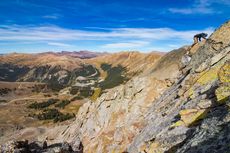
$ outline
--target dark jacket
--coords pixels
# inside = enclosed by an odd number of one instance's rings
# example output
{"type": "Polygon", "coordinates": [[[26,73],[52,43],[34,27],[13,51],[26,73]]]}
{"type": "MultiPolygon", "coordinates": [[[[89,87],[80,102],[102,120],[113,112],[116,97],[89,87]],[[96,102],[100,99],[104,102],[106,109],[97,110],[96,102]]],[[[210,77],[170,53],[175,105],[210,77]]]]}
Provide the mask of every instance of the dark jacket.
{"type": "Polygon", "coordinates": [[[199,33],[201,34],[197,34],[193,37],[195,37],[199,39],[200,42],[201,40],[201,38],[206,39],[206,37],[209,35],[205,33],[199,33]]]}

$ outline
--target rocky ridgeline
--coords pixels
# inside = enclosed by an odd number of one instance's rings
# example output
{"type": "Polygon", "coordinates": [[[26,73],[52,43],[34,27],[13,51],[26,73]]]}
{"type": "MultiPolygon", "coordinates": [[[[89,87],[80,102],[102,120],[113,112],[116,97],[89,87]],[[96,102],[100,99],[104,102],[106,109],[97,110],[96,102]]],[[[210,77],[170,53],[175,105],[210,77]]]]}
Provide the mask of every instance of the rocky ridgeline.
{"type": "Polygon", "coordinates": [[[129,81],[126,85],[118,87],[101,96],[102,97],[95,102],[86,103],[80,110],[76,122],[68,128],[61,138],[71,141],[74,147],[78,145],[80,139],[83,143],[84,147],[84,151],[88,153],[93,152],[101,153],[102,152],[122,152],[126,151],[130,153],[175,152],[226,152],[230,150],[229,141],[230,143],[230,136],[228,132],[230,129],[229,97],[230,67],[229,57],[230,47],[230,22],[227,22],[212,34],[208,40],[204,43],[198,44],[192,48],[188,48],[193,54],[190,61],[186,63],[182,63],[183,67],[180,72],[177,78],[170,78],[167,80],[172,80],[172,86],[167,89],[167,82],[161,81],[157,79],[151,78],[151,74],[149,75],[136,77],[129,81]]]}
{"type": "Polygon", "coordinates": [[[153,104],[144,118],[148,123],[138,135],[134,138],[132,143],[128,147],[127,151],[131,153],[142,152],[152,153],[153,152],[192,152],[230,152],[230,136],[229,132],[230,128],[229,124],[230,118],[229,108],[230,82],[230,22],[227,22],[212,34],[205,44],[199,47],[192,57],[190,62],[181,70],[181,74],[176,82],[158,99],[153,102],[153,104]]]}
{"type": "MultiPolygon", "coordinates": [[[[198,44],[191,48],[188,48],[193,54],[190,61],[181,64],[181,69],[177,68],[169,69],[167,64],[161,68],[163,73],[164,68],[167,67],[167,73],[171,71],[175,74],[167,78],[165,75],[163,80],[155,77],[160,71],[159,69],[146,75],[142,74],[133,78],[124,85],[119,86],[109,90],[94,102],[90,101],[84,104],[80,109],[76,117],[76,121],[61,132],[44,133],[48,137],[54,137],[55,140],[47,142],[50,144],[63,141],[68,142],[73,150],[77,150],[82,147],[84,152],[89,153],[147,153],[164,152],[168,153],[195,152],[230,152],[230,123],[229,103],[230,87],[230,22],[227,22],[214,32],[205,43],[198,44]]],[[[177,56],[173,59],[166,55],[162,63],[173,60],[177,61],[182,59],[182,56],[177,56]]]]}

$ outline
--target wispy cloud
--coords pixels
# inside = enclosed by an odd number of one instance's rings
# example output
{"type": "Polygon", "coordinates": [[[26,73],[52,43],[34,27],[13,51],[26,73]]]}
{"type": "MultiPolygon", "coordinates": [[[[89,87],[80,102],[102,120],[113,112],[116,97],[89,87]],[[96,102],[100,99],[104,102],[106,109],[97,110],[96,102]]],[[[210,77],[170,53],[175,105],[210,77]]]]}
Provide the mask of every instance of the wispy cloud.
{"type": "Polygon", "coordinates": [[[72,45],[64,43],[54,42],[48,42],[47,44],[52,46],[65,47],[72,47],[72,45]]]}
{"type": "Polygon", "coordinates": [[[188,14],[200,14],[198,13],[205,14],[212,14],[214,11],[213,10],[209,8],[199,7],[195,7],[193,8],[170,8],[169,11],[173,13],[188,14]]]}
{"type": "Polygon", "coordinates": [[[73,50],[77,48],[83,49],[96,50],[107,50],[111,51],[135,49],[136,50],[154,50],[159,49],[159,51],[167,51],[192,42],[193,35],[201,32],[205,32],[211,34],[215,29],[211,28],[200,30],[186,30],[182,31],[169,28],[106,28],[100,29],[96,28],[83,30],[76,29],[72,29],[64,28],[52,25],[46,26],[31,26],[9,25],[0,25],[0,43],[8,42],[8,48],[13,48],[14,45],[16,50],[18,46],[25,42],[29,43],[30,49],[34,45],[39,47],[38,42],[44,47],[49,48],[49,45],[60,49],[60,47],[71,49],[73,50]]]}
{"type": "Polygon", "coordinates": [[[176,30],[169,28],[114,28],[108,29],[102,32],[100,31],[89,31],[85,30],[69,29],[63,28],[56,26],[26,26],[13,25],[9,26],[0,26],[0,40],[11,41],[42,41],[40,40],[46,41],[51,40],[49,41],[54,41],[61,40],[59,41],[70,40],[112,40],[117,38],[122,39],[130,39],[141,40],[145,39],[154,40],[159,40],[176,39],[187,40],[192,38],[194,34],[201,32],[205,32],[210,34],[213,30],[213,28],[210,28],[202,30],[192,30],[182,31],[176,30]]]}
{"type": "Polygon", "coordinates": [[[42,18],[49,19],[59,19],[60,17],[60,15],[56,14],[50,14],[52,15],[48,15],[42,16],[42,18]]]}
{"type": "Polygon", "coordinates": [[[214,0],[195,0],[193,5],[191,7],[179,8],[169,8],[169,11],[173,13],[186,14],[208,14],[221,13],[221,10],[217,10],[213,7],[211,6],[214,4],[219,4],[230,5],[230,4],[229,0],[218,0],[220,1],[214,0]]]}

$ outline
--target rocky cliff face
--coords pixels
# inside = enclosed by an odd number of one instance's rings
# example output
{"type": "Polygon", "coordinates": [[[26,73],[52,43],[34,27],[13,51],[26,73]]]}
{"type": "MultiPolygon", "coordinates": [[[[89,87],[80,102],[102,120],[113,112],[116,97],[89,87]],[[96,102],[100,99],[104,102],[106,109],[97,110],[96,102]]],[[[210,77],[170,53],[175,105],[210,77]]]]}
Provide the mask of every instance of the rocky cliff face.
{"type": "Polygon", "coordinates": [[[134,138],[132,143],[128,147],[128,152],[180,152],[227,152],[230,150],[229,144],[230,140],[230,136],[227,131],[229,131],[229,121],[230,117],[229,108],[229,98],[230,92],[229,88],[230,84],[230,60],[229,62],[230,56],[230,41],[229,37],[230,31],[230,22],[227,22],[211,35],[204,45],[199,47],[192,57],[190,63],[180,72],[183,73],[179,76],[177,81],[158,99],[152,102],[153,104],[144,118],[148,123],[140,133],[134,138]]]}
{"type": "MultiPolygon", "coordinates": [[[[209,151],[214,152],[224,151],[225,152],[230,150],[229,146],[230,136],[228,132],[230,128],[229,124],[230,118],[229,108],[230,80],[229,76],[230,72],[230,58],[229,54],[230,50],[230,22],[227,22],[211,35],[209,39],[202,45],[198,44],[194,47],[198,48],[192,56],[191,60],[182,70],[177,69],[178,73],[177,77],[173,76],[175,82],[172,82],[172,86],[168,88],[167,80],[163,81],[156,78],[154,72],[147,75],[142,75],[134,78],[126,84],[113,89],[104,94],[95,102],[88,102],[81,108],[77,116],[76,122],[71,125],[58,139],[70,141],[76,148],[81,140],[84,147],[84,152],[95,152],[99,153],[106,152],[128,152],[132,153],[145,152],[205,152],[209,151]]],[[[194,51],[195,48],[189,48],[194,51]]]]}
{"type": "Polygon", "coordinates": [[[84,105],[80,110],[76,121],[63,135],[68,141],[72,140],[77,147],[78,143],[73,136],[77,136],[82,141],[85,148],[85,152],[93,152],[97,149],[97,152],[109,152],[110,150],[123,151],[126,147],[132,140],[140,131],[146,124],[143,117],[144,115],[150,107],[153,99],[157,98],[157,96],[165,90],[166,86],[164,82],[156,80],[153,78],[136,78],[128,82],[126,85],[120,86],[111,90],[107,93],[102,95],[96,102],[89,102],[84,105]]]}

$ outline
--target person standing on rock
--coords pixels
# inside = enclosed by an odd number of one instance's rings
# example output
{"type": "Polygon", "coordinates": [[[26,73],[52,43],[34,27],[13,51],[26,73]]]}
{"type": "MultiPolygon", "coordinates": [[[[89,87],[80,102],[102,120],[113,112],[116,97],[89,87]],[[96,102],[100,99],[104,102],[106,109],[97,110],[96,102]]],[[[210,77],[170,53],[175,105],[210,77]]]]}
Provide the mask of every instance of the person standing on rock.
{"type": "Polygon", "coordinates": [[[199,42],[201,42],[201,38],[202,39],[206,40],[206,37],[209,35],[206,33],[201,33],[194,35],[193,39],[194,41],[194,42],[187,50],[186,55],[190,55],[190,49],[199,42]]]}
{"type": "Polygon", "coordinates": [[[192,46],[196,44],[200,41],[201,41],[201,38],[205,40],[207,39],[205,38],[209,35],[206,33],[201,33],[194,35],[193,39],[194,41],[194,42],[192,46]]]}
{"type": "Polygon", "coordinates": [[[193,44],[197,44],[200,40],[201,42],[201,38],[203,38],[205,40],[207,39],[205,38],[209,35],[206,33],[198,33],[200,34],[196,34],[193,38],[194,42],[193,44]]]}

